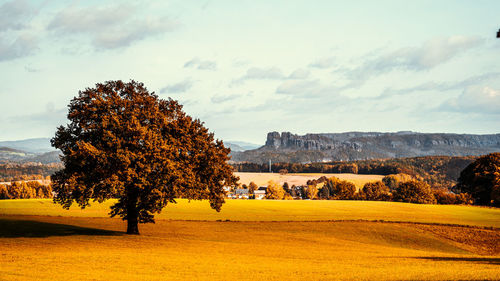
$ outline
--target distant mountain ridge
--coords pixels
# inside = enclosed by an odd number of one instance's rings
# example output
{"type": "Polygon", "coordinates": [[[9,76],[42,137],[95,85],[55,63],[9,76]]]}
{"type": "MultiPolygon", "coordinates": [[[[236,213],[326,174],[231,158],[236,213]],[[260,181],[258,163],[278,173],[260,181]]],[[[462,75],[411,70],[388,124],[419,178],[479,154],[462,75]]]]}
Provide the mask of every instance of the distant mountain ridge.
{"type": "Polygon", "coordinates": [[[232,153],[232,161],[241,162],[264,163],[268,161],[296,163],[334,161],[344,161],[387,158],[397,158],[438,155],[455,156],[480,155],[500,151],[500,134],[477,135],[469,134],[423,133],[404,131],[394,133],[372,132],[352,132],[297,135],[289,132],[272,132],[268,133],[265,145],[258,149],[232,153]]]}

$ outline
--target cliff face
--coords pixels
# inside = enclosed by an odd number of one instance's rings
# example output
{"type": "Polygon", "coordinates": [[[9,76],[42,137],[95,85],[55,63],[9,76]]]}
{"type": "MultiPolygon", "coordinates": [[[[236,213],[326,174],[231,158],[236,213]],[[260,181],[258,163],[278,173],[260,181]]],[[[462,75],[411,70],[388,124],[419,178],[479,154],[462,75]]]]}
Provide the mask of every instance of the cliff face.
{"type": "Polygon", "coordinates": [[[245,161],[259,163],[263,163],[269,160],[285,162],[304,162],[372,159],[377,158],[395,158],[437,155],[460,156],[485,154],[500,151],[500,134],[482,135],[458,134],[429,134],[410,132],[384,133],[376,132],[357,132],[297,135],[287,132],[269,132],[264,146],[258,149],[233,154],[233,161],[240,162],[245,161]]]}

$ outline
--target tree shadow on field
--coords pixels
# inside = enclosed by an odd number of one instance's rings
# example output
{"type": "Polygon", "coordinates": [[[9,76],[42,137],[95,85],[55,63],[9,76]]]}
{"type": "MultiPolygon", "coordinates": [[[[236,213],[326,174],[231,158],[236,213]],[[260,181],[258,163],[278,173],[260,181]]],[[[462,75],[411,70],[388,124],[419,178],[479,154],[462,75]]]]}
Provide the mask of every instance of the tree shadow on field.
{"type": "Polygon", "coordinates": [[[482,257],[415,257],[415,259],[419,259],[437,261],[446,261],[467,262],[471,262],[489,264],[496,265],[500,265],[500,258],[482,257]]]}
{"type": "Polygon", "coordinates": [[[59,224],[26,220],[0,219],[0,238],[16,238],[25,237],[41,238],[53,236],[91,235],[102,236],[121,235],[122,233],[114,231],[74,226],[72,225],[59,224]]]}

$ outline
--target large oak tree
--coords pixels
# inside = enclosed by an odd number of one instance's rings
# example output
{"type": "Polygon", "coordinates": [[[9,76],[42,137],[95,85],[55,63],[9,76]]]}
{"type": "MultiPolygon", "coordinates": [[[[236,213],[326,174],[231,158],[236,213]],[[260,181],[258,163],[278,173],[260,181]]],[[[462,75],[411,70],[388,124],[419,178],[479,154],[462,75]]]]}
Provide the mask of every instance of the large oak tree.
{"type": "Polygon", "coordinates": [[[118,216],[128,221],[127,234],[139,234],[138,223],[154,222],[154,214],[159,212],[169,203],[175,203],[175,198],[181,197],[191,199],[209,199],[211,207],[219,211],[224,201],[224,186],[233,186],[237,179],[233,175],[231,166],[227,164],[230,151],[205,128],[202,122],[187,115],[179,103],[171,99],[163,100],[153,93],[149,93],[142,83],[135,82],[109,81],[80,92],[70,103],[68,116],[69,122],[66,126],[60,126],[51,142],[54,147],[62,151],[61,159],[65,167],[52,176],[53,188],[56,194],[54,201],[68,209],[74,201],[83,208],[89,205],[90,198],[99,203],[111,198],[118,198],[118,202],[111,207],[110,217],[118,216]]]}

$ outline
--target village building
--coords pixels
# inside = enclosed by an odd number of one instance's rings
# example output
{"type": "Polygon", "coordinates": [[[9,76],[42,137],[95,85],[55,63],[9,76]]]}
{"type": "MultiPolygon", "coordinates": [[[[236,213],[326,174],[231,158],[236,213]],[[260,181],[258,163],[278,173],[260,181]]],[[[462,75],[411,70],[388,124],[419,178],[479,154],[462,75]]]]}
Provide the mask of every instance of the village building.
{"type": "Polygon", "coordinates": [[[267,188],[268,187],[259,187],[258,189],[254,191],[254,193],[255,199],[259,200],[264,198],[266,194],[267,188]]]}
{"type": "Polygon", "coordinates": [[[234,196],[233,198],[240,199],[247,199],[249,198],[249,194],[248,189],[235,189],[234,196]]]}

